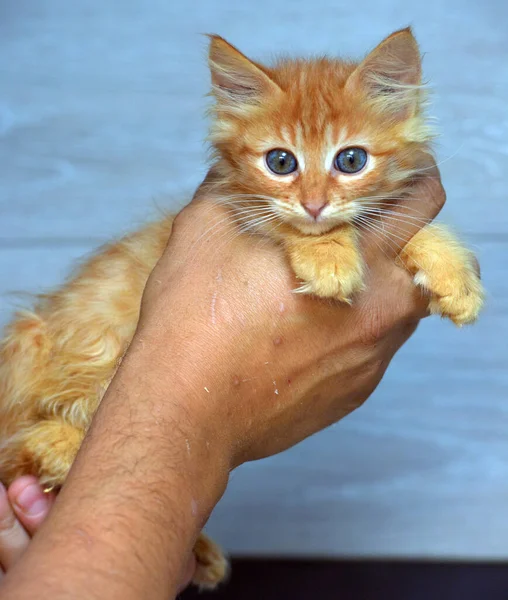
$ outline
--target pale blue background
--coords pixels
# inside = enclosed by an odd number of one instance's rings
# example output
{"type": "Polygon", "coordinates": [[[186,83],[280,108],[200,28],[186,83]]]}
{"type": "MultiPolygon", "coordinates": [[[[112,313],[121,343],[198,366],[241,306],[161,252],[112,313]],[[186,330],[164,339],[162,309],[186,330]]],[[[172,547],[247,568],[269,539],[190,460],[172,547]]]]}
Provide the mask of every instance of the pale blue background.
{"type": "Polygon", "coordinates": [[[427,0],[365,0],[356,3],[327,0],[279,2],[173,1],[1,0],[0,11],[0,321],[5,322],[13,305],[8,290],[39,291],[62,280],[73,260],[105,240],[136,226],[155,212],[155,205],[181,207],[205,173],[205,95],[208,86],[203,33],[217,32],[260,60],[278,52],[360,55],[393,30],[411,23],[425,53],[425,71],[435,91],[434,108],[442,133],[437,152],[450,201],[441,217],[461,231],[479,253],[489,296],[487,309],[477,327],[460,331],[436,319],[425,323],[398,357],[371,402],[339,424],[279,457],[240,468],[209,526],[228,550],[245,553],[508,558],[508,280],[508,55],[508,4],[503,0],[427,0]]]}

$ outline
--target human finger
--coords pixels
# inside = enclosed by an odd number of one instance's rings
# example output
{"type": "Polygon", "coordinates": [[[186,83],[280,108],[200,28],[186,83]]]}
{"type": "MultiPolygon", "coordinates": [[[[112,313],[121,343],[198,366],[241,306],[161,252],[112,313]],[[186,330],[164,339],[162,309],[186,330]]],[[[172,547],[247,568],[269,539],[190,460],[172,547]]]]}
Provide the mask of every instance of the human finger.
{"type": "Polygon", "coordinates": [[[31,536],[35,533],[47,516],[54,501],[54,494],[44,492],[37,479],[32,476],[23,476],[13,482],[9,488],[8,493],[9,498],[14,511],[18,519],[31,536]]]}
{"type": "Polygon", "coordinates": [[[5,487],[0,482],[0,564],[4,572],[8,571],[20,557],[28,546],[30,541],[30,537],[17,518],[10,503],[5,487]]]}

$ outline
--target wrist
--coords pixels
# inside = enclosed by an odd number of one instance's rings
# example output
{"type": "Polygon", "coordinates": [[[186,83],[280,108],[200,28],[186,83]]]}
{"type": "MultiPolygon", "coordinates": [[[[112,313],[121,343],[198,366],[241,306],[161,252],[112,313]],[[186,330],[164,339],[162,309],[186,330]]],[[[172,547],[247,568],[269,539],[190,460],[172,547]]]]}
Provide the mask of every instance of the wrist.
{"type": "Polygon", "coordinates": [[[44,587],[54,598],[67,597],[70,589],[75,598],[93,597],[96,591],[104,589],[104,574],[116,573],[115,582],[109,584],[111,598],[140,597],[136,585],[153,598],[166,597],[169,590],[176,588],[196,538],[225,489],[229,473],[229,453],[201,412],[194,394],[180,377],[162,374],[158,365],[147,361],[141,352],[126,355],[105,395],[54,509],[23,559],[24,568],[35,574],[35,581],[22,580],[23,569],[9,577],[12,591],[44,587]],[[83,564],[87,565],[86,576],[76,576],[83,564]],[[58,567],[59,577],[53,575],[58,567]]]}
{"type": "Polygon", "coordinates": [[[117,399],[125,395],[116,390],[125,390],[130,399],[129,418],[134,414],[135,418],[143,423],[143,437],[151,436],[156,446],[166,455],[165,460],[175,472],[187,489],[191,489],[193,494],[202,501],[198,502],[198,516],[205,521],[213,508],[224,492],[233,461],[230,441],[224,431],[219,400],[206,386],[200,369],[174,352],[168,360],[167,348],[178,347],[166,342],[165,352],[146,352],[146,343],[135,338],[118,371],[103,402],[109,403],[112,392],[117,399]]]}

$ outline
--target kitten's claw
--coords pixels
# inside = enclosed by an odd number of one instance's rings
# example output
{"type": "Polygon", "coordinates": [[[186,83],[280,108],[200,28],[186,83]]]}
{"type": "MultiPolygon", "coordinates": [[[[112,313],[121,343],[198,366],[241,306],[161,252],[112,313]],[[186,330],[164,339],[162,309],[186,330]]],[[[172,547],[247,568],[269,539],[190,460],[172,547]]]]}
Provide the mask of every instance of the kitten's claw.
{"type": "Polygon", "coordinates": [[[293,292],[303,294],[313,294],[323,298],[333,298],[348,304],[352,304],[352,299],[354,295],[364,289],[363,278],[363,273],[361,267],[347,271],[344,266],[340,266],[335,263],[313,265],[310,269],[295,269],[296,275],[304,282],[293,292]],[[312,278],[308,276],[312,274],[312,278]]]}
{"type": "Polygon", "coordinates": [[[293,290],[293,293],[299,294],[312,295],[316,295],[323,298],[333,298],[339,301],[349,305],[353,304],[352,298],[340,296],[338,293],[334,293],[327,295],[323,293],[319,293],[314,287],[312,283],[304,283],[293,290]]]}
{"type": "Polygon", "coordinates": [[[310,283],[302,283],[301,285],[293,290],[293,293],[300,294],[311,294],[314,292],[310,283]]]}

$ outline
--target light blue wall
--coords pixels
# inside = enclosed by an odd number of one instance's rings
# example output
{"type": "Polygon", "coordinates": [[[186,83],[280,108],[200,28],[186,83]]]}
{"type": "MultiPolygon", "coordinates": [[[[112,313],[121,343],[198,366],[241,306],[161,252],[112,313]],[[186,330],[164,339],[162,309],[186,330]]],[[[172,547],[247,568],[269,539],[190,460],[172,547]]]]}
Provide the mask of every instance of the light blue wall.
{"type": "Polygon", "coordinates": [[[5,322],[13,303],[4,293],[14,290],[39,291],[60,281],[73,260],[105,240],[135,226],[155,212],[155,205],[181,207],[205,173],[204,111],[208,80],[203,33],[218,32],[256,58],[268,58],[275,53],[360,55],[393,30],[411,23],[425,53],[425,71],[435,90],[434,108],[442,133],[438,152],[449,201],[442,218],[458,228],[478,250],[489,295],[487,310],[477,327],[460,331],[436,320],[426,322],[396,360],[371,402],[339,424],[277,458],[245,466],[233,475],[229,490],[209,526],[228,549],[240,552],[397,556],[508,557],[508,141],[508,4],[503,0],[427,0],[365,0],[356,3],[325,0],[283,2],[207,0],[190,2],[146,1],[1,0],[0,13],[0,321],[5,322]]]}

